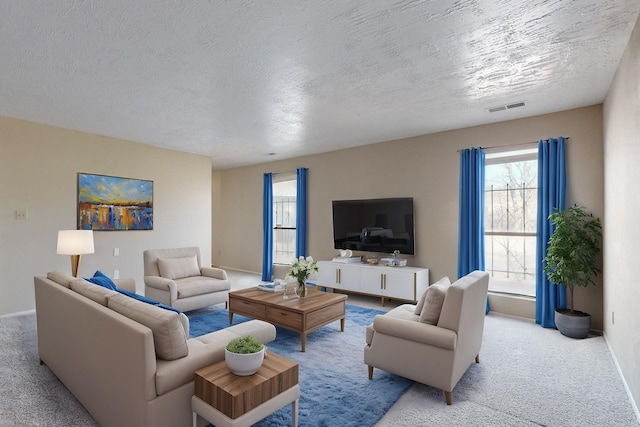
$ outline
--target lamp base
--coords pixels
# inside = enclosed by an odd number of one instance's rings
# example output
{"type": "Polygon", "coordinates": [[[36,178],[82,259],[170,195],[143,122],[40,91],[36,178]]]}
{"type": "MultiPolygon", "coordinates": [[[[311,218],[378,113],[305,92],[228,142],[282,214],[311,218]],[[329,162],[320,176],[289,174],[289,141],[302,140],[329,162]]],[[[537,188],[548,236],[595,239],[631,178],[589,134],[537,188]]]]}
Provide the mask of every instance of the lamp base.
{"type": "Polygon", "coordinates": [[[77,272],[80,264],[81,256],[82,255],[71,255],[71,263],[72,275],[73,277],[77,277],[77,272]]]}

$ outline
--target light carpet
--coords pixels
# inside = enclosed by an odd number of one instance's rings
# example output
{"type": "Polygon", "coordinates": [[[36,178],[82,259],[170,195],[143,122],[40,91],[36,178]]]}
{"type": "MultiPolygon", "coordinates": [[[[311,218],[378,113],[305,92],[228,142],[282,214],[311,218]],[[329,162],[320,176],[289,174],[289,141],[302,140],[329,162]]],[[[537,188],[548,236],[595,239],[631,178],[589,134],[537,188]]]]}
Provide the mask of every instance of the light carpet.
{"type": "MultiPolygon", "coordinates": [[[[306,352],[301,352],[299,334],[277,327],[276,339],[267,345],[269,350],[299,363],[299,381],[301,392],[299,407],[299,426],[373,426],[409,387],[413,382],[403,378],[381,371],[376,376],[375,381],[368,380],[367,368],[363,361],[365,329],[373,320],[374,316],[385,312],[351,305],[347,305],[345,325],[345,331],[340,333],[340,322],[336,321],[307,335],[306,352]]],[[[190,318],[190,330],[193,337],[229,326],[227,310],[219,310],[208,314],[190,318]]],[[[255,426],[270,427],[291,425],[291,414],[290,405],[270,415],[255,426]]],[[[250,320],[244,316],[234,315],[234,324],[250,320]]]]}
{"type": "Polygon", "coordinates": [[[582,340],[567,338],[554,329],[545,329],[531,321],[503,316],[491,313],[485,319],[484,337],[480,354],[480,364],[472,364],[453,391],[453,405],[445,406],[442,391],[417,383],[409,389],[378,423],[377,427],[432,426],[547,426],[622,426],[627,427],[640,425],[603,336],[591,336],[582,340]]]}
{"type": "MultiPolygon", "coordinates": [[[[453,405],[446,407],[441,391],[422,385],[413,385],[396,403],[376,425],[380,427],[403,426],[593,426],[640,426],[603,336],[580,340],[565,338],[555,330],[544,329],[530,321],[511,318],[490,313],[486,318],[480,365],[473,364],[453,391],[453,405]]],[[[0,426],[92,427],[98,425],[47,367],[39,365],[36,338],[35,313],[0,318],[0,426]]],[[[347,395],[343,406],[347,411],[354,406],[347,395]]],[[[330,325],[326,328],[334,332],[339,328],[330,325]]]]}

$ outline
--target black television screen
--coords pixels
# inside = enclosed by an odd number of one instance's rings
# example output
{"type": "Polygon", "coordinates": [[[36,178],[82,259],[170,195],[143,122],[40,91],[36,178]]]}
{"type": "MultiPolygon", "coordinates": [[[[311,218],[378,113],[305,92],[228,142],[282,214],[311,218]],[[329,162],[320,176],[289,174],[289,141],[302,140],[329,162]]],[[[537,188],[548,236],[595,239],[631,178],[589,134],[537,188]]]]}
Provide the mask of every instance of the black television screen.
{"type": "Polygon", "coordinates": [[[333,201],[333,216],[334,248],[393,254],[396,249],[403,254],[415,255],[413,198],[387,198],[385,199],[348,200],[333,201]]]}

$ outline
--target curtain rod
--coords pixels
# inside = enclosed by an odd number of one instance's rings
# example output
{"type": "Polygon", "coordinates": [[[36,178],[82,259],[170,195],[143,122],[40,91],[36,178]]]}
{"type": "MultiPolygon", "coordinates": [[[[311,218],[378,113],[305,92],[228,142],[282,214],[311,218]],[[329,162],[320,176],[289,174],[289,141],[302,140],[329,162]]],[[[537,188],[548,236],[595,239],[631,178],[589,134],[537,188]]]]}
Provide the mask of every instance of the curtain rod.
{"type": "MultiPolygon", "coordinates": [[[[505,148],[518,147],[516,146],[530,145],[539,143],[541,141],[531,141],[533,142],[528,142],[503,146],[495,146],[483,147],[479,147],[477,148],[484,149],[505,148]]],[[[569,140],[571,138],[569,137],[564,137],[565,140],[569,140]]],[[[548,139],[543,139],[545,140],[540,140],[548,143],[548,139]]],[[[462,150],[458,149],[457,151],[458,153],[462,150]]]]}
{"type": "MultiPolygon", "coordinates": [[[[273,176],[289,174],[296,174],[297,170],[301,168],[297,168],[292,171],[282,172],[265,172],[267,173],[271,173],[272,175],[273,176]]],[[[304,167],[305,170],[308,170],[308,168],[304,167]]]]}

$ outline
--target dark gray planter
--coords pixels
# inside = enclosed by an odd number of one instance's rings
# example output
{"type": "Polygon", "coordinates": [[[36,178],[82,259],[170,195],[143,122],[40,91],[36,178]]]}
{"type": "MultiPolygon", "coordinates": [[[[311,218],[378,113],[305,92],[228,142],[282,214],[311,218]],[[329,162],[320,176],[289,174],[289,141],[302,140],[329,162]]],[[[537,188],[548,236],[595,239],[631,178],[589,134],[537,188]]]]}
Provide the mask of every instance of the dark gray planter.
{"type": "Polygon", "coordinates": [[[587,337],[591,328],[591,315],[580,311],[575,310],[572,315],[569,309],[556,309],[555,312],[554,319],[557,329],[564,335],[573,338],[581,339],[587,337]]]}

